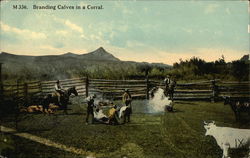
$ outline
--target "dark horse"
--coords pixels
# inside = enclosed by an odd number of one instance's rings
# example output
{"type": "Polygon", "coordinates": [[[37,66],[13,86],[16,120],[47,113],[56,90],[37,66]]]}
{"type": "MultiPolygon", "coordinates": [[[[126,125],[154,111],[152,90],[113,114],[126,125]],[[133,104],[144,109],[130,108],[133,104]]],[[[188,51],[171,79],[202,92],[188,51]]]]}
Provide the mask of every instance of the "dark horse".
{"type": "Polygon", "coordinates": [[[240,121],[241,119],[241,113],[243,112],[247,112],[250,117],[250,100],[249,98],[245,99],[233,99],[229,97],[231,96],[225,96],[223,97],[224,101],[224,105],[229,104],[235,115],[236,121],[240,121]]]}
{"type": "Polygon", "coordinates": [[[61,94],[60,99],[60,104],[58,101],[57,97],[54,93],[46,95],[43,100],[42,104],[44,113],[46,108],[48,110],[50,102],[51,103],[55,103],[53,104],[59,105],[60,109],[63,109],[65,114],[67,114],[67,107],[69,102],[69,98],[71,94],[75,94],[73,95],[78,96],[78,93],[75,87],[76,86],[72,87],[66,90],[61,94]]]}

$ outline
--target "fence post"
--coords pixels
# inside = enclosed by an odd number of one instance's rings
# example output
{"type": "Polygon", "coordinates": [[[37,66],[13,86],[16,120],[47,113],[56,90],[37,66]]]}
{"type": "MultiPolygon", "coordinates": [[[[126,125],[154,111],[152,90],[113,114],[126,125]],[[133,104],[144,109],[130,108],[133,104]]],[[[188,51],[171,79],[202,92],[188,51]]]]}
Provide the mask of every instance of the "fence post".
{"type": "Polygon", "coordinates": [[[41,94],[43,93],[42,84],[41,80],[40,82],[39,80],[39,90],[41,94]]]}
{"type": "Polygon", "coordinates": [[[25,103],[27,103],[28,99],[28,84],[26,83],[24,83],[24,95],[25,103]]]}
{"type": "Polygon", "coordinates": [[[18,78],[16,82],[17,87],[17,91],[15,99],[16,99],[15,102],[16,106],[15,113],[15,127],[18,132],[18,128],[19,114],[19,103],[20,105],[19,101],[20,102],[19,98],[20,100],[19,93],[19,89],[20,81],[18,78]]]}
{"type": "Polygon", "coordinates": [[[86,93],[86,97],[88,97],[88,92],[89,80],[88,76],[87,75],[85,85],[86,93]]]}
{"type": "Polygon", "coordinates": [[[216,85],[216,81],[214,80],[212,80],[211,83],[212,92],[211,101],[213,103],[217,101],[218,95],[218,85],[216,85]]]}
{"type": "Polygon", "coordinates": [[[0,99],[2,102],[3,98],[3,87],[2,74],[2,64],[4,63],[0,63],[0,99]]]}
{"type": "Polygon", "coordinates": [[[148,101],[149,97],[149,79],[147,74],[146,79],[146,98],[148,101]]]}

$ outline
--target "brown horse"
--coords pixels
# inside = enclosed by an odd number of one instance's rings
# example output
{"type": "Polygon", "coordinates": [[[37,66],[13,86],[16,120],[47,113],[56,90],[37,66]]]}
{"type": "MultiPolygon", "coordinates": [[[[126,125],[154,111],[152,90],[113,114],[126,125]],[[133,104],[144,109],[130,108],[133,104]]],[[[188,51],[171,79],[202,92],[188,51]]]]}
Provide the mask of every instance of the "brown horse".
{"type": "Polygon", "coordinates": [[[59,104],[58,99],[54,91],[52,94],[49,94],[45,96],[43,101],[42,104],[44,110],[49,108],[49,104],[52,103],[56,104],[57,106],[58,104],[61,110],[62,108],[67,115],[67,108],[69,100],[69,96],[70,98],[71,94],[74,94],[76,96],[78,96],[78,93],[75,87],[76,86],[72,87],[66,90],[61,94],[60,98],[60,102],[59,104]]]}

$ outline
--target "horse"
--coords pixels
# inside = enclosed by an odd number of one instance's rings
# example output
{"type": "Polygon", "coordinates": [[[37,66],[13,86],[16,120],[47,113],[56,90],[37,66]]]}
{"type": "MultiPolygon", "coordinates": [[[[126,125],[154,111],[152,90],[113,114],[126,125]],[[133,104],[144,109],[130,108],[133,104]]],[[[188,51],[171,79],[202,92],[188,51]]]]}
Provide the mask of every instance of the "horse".
{"type": "Polygon", "coordinates": [[[76,96],[78,96],[78,93],[75,87],[74,85],[73,87],[66,89],[68,90],[63,91],[63,92],[60,97],[60,102],[59,104],[58,99],[56,93],[54,92],[50,94],[47,94],[44,98],[42,104],[44,112],[45,112],[45,108],[46,109],[48,110],[50,102],[51,103],[55,103],[53,104],[59,105],[59,106],[61,110],[62,108],[67,115],[67,107],[69,100],[69,96],[70,98],[71,94],[74,94],[76,96]]]}

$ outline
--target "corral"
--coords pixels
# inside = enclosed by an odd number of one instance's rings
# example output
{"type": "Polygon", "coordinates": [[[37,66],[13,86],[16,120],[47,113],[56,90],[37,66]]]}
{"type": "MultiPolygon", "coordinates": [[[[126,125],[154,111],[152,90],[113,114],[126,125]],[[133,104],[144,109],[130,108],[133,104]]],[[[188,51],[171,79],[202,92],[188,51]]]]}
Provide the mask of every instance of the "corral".
{"type": "MultiPolygon", "coordinates": [[[[144,80],[115,80],[95,79],[91,79],[87,77],[83,77],[81,78],[65,79],[60,81],[65,89],[74,86],[75,86],[79,94],[80,95],[87,96],[90,94],[96,93],[100,94],[102,98],[111,99],[121,99],[121,96],[125,88],[129,89],[134,98],[148,99],[150,89],[155,86],[160,87],[164,87],[163,81],[155,80],[150,80],[147,78],[144,80]]],[[[206,80],[208,81],[185,82],[177,83],[174,96],[175,100],[209,100],[213,101],[220,100],[221,96],[242,97],[249,97],[250,87],[250,81],[240,81],[242,82],[234,81],[229,82],[218,80],[206,80]]],[[[29,99],[34,95],[42,93],[46,94],[50,93],[54,91],[54,85],[56,81],[43,81],[21,82],[17,79],[16,83],[3,83],[1,90],[1,94],[5,98],[10,96],[14,96],[18,98],[29,99]]]]}
{"type": "MultiPolygon", "coordinates": [[[[210,103],[206,101],[190,101],[191,96],[185,99],[175,100],[174,105],[175,113],[159,113],[151,114],[147,112],[148,100],[134,100],[132,103],[133,111],[131,123],[116,126],[99,124],[85,125],[86,107],[86,103],[84,100],[87,90],[90,93],[95,93],[90,81],[90,86],[86,86],[86,81],[84,88],[78,87],[79,92],[81,95],[70,99],[72,103],[69,107],[69,114],[65,115],[62,111],[58,111],[54,115],[34,114],[10,114],[1,117],[1,141],[1,148],[1,154],[10,157],[83,157],[89,156],[100,157],[170,157],[175,157],[214,158],[221,157],[222,152],[217,145],[214,139],[210,137],[205,137],[205,130],[203,127],[203,121],[214,120],[219,126],[227,126],[239,128],[250,128],[250,120],[248,114],[244,119],[244,123],[236,122],[232,111],[229,106],[225,105],[221,102],[210,103]]],[[[236,149],[230,153],[231,157],[239,158],[246,155],[249,149],[236,149]]],[[[215,96],[219,98],[219,94],[215,94],[210,86],[206,85],[209,92],[205,100],[211,100],[211,96],[215,96]]],[[[143,97],[147,99],[147,84],[143,84],[144,88],[143,97]]],[[[107,86],[102,92],[106,92],[110,88],[117,91],[116,86],[107,86]]],[[[21,97],[29,96],[29,90],[19,93],[21,97]]],[[[130,86],[133,95],[137,98],[139,93],[133,92],[134,87],[130,86]]],[[[125,86],[119,88],[116,96],[119,96],[125,86]]],[[[114,102],[118,105],[122,104],[119,97],[114,102]]],[[[202,89],[195,90],[189,87],[187,91],[197,92],[202,89]]],[[[233,88],[227,88],[228,93],[232,93],[233,88]]],[[[188,87],[187,85],[200,85],[199,84],[182,84],[188,87]]],[[[51,81],[49,86],[53,86],[53,81],[51,81]]],[[[27,85],[20,89],[27,89],[27,85]]],[[[47,88],[49,94],[51,88],[47,88]]],[[[198,98],[193,95],[194,100],[198,98]]],[[[177,85],[177,95],[179,90],[177,85]]],[[[99,92],[101,86],[98,86],[99,92]]],[[[119,83],[117,86],[123,85],[119,83]]],[[[43,86],[42,90],[46,89],[43,86]]],[[[98,95],[102,98],[104,96],[98,95]]],[[[202,100],[202,98],[197,99],[202,100]]]]}

